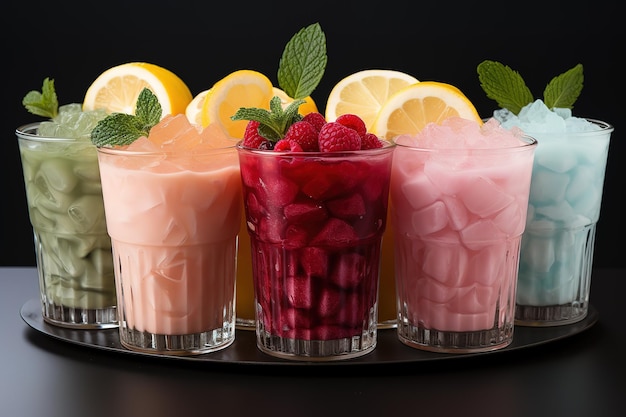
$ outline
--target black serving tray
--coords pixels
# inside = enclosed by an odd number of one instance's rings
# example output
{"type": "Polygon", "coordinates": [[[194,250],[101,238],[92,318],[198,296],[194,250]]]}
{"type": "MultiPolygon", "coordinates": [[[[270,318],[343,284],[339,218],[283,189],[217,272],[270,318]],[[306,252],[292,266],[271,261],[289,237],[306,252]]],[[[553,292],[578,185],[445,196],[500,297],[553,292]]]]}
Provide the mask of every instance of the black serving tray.
{"type": "Polygon", "coordinates": [[[353,359],[319,362],[281,359],[262,353],[256,346],[255,334],[253,330],[237,330],[234,344],[219,351],[193,356],[179,356],[147,353],[132,351],[120,345],[118,329],[94,330],[72,329],[51,325],[43,320],[40,301],[36,299],[32,299],[23,304],[20,313],[24,321],[33,329],[54,338],[86,347],[125,354],[179,361],[227,364],[235,366],[343,366],[372,364],[398,364],[457,359],[496,354],[529,348],[567,338],[587,330],[598,321],[599,316],[596,310],[590,305],[587,317],[581,321],[569,325],[545,327],[534,327],[516,326],[512,343],[504,348],[488,352],[455,354],[424,351],[406,346],[399,341],[395,329],[382,329],[378,331],[377,347],[369,354],[353,359]]]}

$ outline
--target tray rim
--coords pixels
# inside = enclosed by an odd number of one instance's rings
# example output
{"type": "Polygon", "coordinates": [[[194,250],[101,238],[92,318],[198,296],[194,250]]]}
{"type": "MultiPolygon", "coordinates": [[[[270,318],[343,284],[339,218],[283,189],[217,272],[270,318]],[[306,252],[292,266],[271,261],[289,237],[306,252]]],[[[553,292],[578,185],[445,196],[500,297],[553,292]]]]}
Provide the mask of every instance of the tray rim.
{"type": "Polygon", "coordinates": [[[426,362],[457,360],[504,353],[538,346],[562,340],[583,332],[594,326],[599,321],[599,313],[590,303],[587,316],[582,320],[568,325],[537,327],[516,325],[512,342],[509,346],[492,351],[471,353],[441,353],[422,350],[405,345],[398,340],[395,328],[379,329],[377,345],[373,352],[357,358],[341,360],[319,361],[287,360],[265,354],[257,348],[254,330],[237,328],[235,342],[229,346],[216,352],[186,356],[149,353],[130,350],[119,343],[119,332],[117,328],[101,329],[72,329],[51,325],[43,320],[40,299],[33,298],[25,302],[20,309],[20,316],[31,329],[57,340],[93,349],[140,357],[196,363],[223,364],[237,366],[334,366],[393,365],[426,362]],[[380,346],[384,344],[386,349],[380,346]]]}

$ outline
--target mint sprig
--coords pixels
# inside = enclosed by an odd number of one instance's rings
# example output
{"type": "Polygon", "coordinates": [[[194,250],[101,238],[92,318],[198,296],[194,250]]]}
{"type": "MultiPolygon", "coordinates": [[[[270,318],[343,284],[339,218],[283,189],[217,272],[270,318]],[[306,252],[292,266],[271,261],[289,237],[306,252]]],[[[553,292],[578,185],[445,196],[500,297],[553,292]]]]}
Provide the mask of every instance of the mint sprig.
{"type": "Polygon", "coordinates": [[[302,99],[310,96],[318,85],[324,73],[327,64],[326,45],[326,39],[318,22],[298,31],[287,43],[279,63],[278,80],[280,88],[290,97],[294,99],[285,109],[282,108],[281,99],[275,95],[270,102],[270,109],[251,108],[241,107],[230,119],[234,121],[243,120],[260,122],[258,133],[271,142],[276,142],[284,137],[285,133],[292,124],[302,119],[302,115],[298,113],[299,106],[306,102],[302,99]]]}
{"type": "MultiPolygon", "coordinates": [[[[509,67],[495,61],[486,60],[478,65],[477,70],[481,86],[489,98],[495,100],[501,108],[507,109],[517,115],[523,107],[534,101],[534,97],[519,73],[509,67]]],[[[543,102],[549,108],[567,108],[571,109],[581,92],[583,85],[583,67],[581,63],[564,73],[552,79],[547,85],[543,93],[543,102]]]]}
{"type": "Polygon", "coordinates": [[[260,135],[271,141],[277,141],[283,138],[284,134],[288,128],[292,124],[302,119],[302,115],[298,113],[298,107],[306,101],[299,99],[292,102],[283,110],[281,100],[278,96],[274,96],[270,102],[270,110],[255,108],[241,108],[230,118],[234,120],[254,120],[260,123],[258,130],[260,135]]]}
{"type": "Polygon", "coordinates": [[[135,114],[115,113],[109,115],[97,123],[91,133],[91,140],[94,145],[98,147],[109,147],[129,145],[142,136],[148,136],[152,127],[159,123],[162,112],[162,108],[157,98],[151,90],[144,88],[140,93],[137,100],[135,114]]]}
{"type": "Polygon", "coordinates": [[[59,107],[58,100],[55,90],[54,84],[54,80],[49,78],[44,78],[41,92],[33,90],[27,93],[23,98],[22,103],[29,112],[36,115],[51,119],[57,116],[59,107]]]}

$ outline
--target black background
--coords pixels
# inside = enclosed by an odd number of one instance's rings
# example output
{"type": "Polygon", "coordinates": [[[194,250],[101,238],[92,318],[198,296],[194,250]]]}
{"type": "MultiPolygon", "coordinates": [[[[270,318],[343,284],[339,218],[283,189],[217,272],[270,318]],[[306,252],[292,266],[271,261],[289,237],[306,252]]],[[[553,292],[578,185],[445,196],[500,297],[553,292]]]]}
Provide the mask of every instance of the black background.
{"type": "Polygon", "coordinates": [[[40,88],[44,77],[53,77],[60,103],[82,102],[85,91],[100,73],[113,66],[132,61],[152,62],[173,71],[186,82],[194,95],[234,70],[251,69],[265,73],[276,85],[278,64],[284,45],[302,27],[319,21],[327,39],[328,64],[323,80],[312,95],[322,113],[330,90],[342,78],[357,71],[374,68],[394,69],[409,73],[419,79],[446,82],[459,87],[476,106],[481,116],[489,117],[497,104],[486,97],[479,84],[476,66],[485,59],[500,61],[520,72],[536,98],[541,98],[546,84],[555,76],[580,63],[584,65],[585,86],[574,108],[574,115],[604,120],[615,127],[611,142],[601,215],[598,225],[594,266],[626,267],[621,240],[625,230],[620,197],[626,166],[619,160],[625,153],[624,111],[626,106],[623,65],[625,46],[624,15],[617,11],[618,1],[602,0],[592,2],[534,1],[519,2],[375,1],[283,1],[173,1],[153,0],[50,2],[4,0],[0,6],[0,24],[2,48],[2,117],[0,122],[5,145],[1,155],[2,178],[0,195],[2,200],[0,265],[13,266],[34,265],[34,251],[27,211],[15,129],[23,124],[40,120],[22,108],[21,100],[28,91],[40,88]]]}

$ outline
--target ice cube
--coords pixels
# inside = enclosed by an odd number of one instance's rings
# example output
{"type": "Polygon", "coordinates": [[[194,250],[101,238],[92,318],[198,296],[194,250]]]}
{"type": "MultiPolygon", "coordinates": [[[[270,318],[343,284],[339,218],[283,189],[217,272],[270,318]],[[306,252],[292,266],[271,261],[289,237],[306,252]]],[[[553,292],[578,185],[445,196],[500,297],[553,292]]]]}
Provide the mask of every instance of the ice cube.
{"type": "Polygon", "coordinates": [[[411,220],[411,224],[416,233],[421,236],[432,234],[443,229],[448,223],[448,218],[446,206],[442,201],[436,201],[436,202],[420,210],[413,212],[411,220]]]}
{"type": "Polygon", "coordinates": [[[474,250],[479,250],[496,242],[501,240],[504,241],[507,237],[505,233],[501,231],[493,221],[489,219],[480,219],[471,223],[465,228],[459,232],[460,234],[462,243],[469,249],[474,250]]]}
{"type": "Polygon", "coordinates": [[[514,201],[514,197],[502,191],[498,185],[493,182],[490,178],[480,176],[475,178],[459,191],[459,197],[463,202],[467,209],[481,217],[487,217],[503,209],[514,201]]]}
{"type": "Polygon", "coordinates": [[[441,193],[431,183],[427,176],[421,175],[416,175],[411,177],[407,177],[402,181],[401,188],[405,198],[412,208],[419,209],[427,206],[435,202],[440,197],[441,193]]]}
{"type": "Polygon", "coordinates": [[[465,273],[468,261],[468,254],[464,248],[451,245],[438,245],[432,244],[425,247],[422,268],[424,272],[432,277],[438,282],[450,288],[459,286],[465,273]]]}
{"type": "Polygon", "coordinates": [[[545,169],[540,169],[536,168],[533,173],[530,191],[530,200],[537,206],[543,204],[548,204],[562,200],[564,197],[571,177],[567,174],[557,173],[553,171],[545,169]]]}
{"type": "Polygon", "coordinates": [[[98,225],[104,217],[104,208],[102,199],[98,196],[90,195],[83,195],[70,204],[67,211],[69,217],[74,222],[75,230],[76,232],[83,233],[94,231],[94,226],[98,225]]]}

